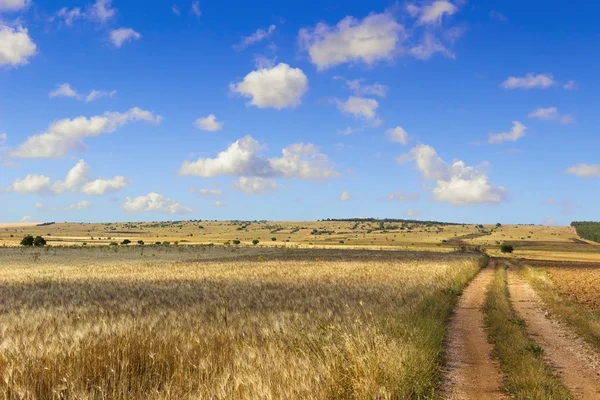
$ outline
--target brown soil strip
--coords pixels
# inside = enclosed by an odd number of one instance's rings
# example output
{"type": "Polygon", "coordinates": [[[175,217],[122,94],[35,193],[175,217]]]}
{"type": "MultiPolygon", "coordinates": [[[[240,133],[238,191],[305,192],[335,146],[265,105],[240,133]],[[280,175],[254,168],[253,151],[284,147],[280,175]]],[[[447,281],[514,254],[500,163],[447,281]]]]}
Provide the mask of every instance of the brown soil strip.
{"type": "Polygon", "coordinates": [[[501,374],[495,363],[490,356],[492,347],[487,340],[487,335],[484,329],[484,317],[481,309],[485,303],[486,289],[493,277],[493,262],[488,267],[481,271],[478,275],[463,292],[449,325],[448,372],[445,390],[449,399],[499,399],[503,398],[500,388],[501,384],[501,374]]]}
{"type": "Polygon", "coordinates": [[[544,350],[544,355],[548,363],[554,367],[566,386],[577,399],[600,399],[600,356],[586,343],[565,325],[550,317],[549,313],[545,311],[543,303],[532,287],[520,277],[515,271],[509,270],[508,275],[509,293],[516,312],[525,320],[528,332],[532,337],[544,350]]]}

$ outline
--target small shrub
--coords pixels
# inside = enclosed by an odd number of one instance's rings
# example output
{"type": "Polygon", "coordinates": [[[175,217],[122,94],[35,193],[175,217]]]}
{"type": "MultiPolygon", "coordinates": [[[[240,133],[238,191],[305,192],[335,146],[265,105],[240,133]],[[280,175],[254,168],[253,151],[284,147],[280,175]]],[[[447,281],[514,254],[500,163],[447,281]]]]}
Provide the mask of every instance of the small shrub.
{"type": "Polygon", "coordinates": [[[113,242],[110,243],[110,246],[118,246],[118,243],[113,241],[113,242]]]}
{"type": "Polygon", "coordinates": [[[82,246],[86,246],[87,244],[87,242],[83,242],[82,245],[82,246]]]}
{"type": "Polygon", "coordinates": [[[124,239],[121,243],[123,245],[127,245],[131,243],[132,242],[128,239],[124,239]]]}
{"type": "Polygon", "coordinates": [[[514,250],[513,246],[509,244],[505,243],[500,246],[500,248],[502,253],[512,253],[514,250]]]}
{"type": "Polygon", "coordinates": [[[241,243],[240,240],[234,240],[231,242],[235,245],[239,245],[241,243]]]}
{"type": "Polygon", "coordinates": [[[144,245],[144,241],[143,240],[139,240],[138,239],[137,244],[143,246],[144,245]]]}
{"type": "Polygon", "coordinates": [[[272,237],[271,239],[272,241],[276,241],[278,239],[276,237],[272,237]]]}
{"type": "Polygon", "coordinates": [[[257,245],[260,241],[257,239],[255,239],[252,241],[253,245],[257,245]]]}
{"type": "Polygon", "coordinates": [[[168,247],[170,246],[170,242],[168,241],[164,241],[162,244],[163,246],[168,247]]]}
{"type": "Polygon", "coordinates": [[[33,245],[37,247],[46,245],[46,240],[41,236],[36,236],[33,242],[33,245]]]}
{"type": "Polygon", "coordinates": [[[21,240],[20,244],[23,246],[33,246],[34,241],[34,237],[31,235],[27,235],[21,240]]]}
{"type": "Polygon", "coordinates": [[[155,242],[155,245],[161,245],[161,243],[162,242],[159,241],[155,242]]]}

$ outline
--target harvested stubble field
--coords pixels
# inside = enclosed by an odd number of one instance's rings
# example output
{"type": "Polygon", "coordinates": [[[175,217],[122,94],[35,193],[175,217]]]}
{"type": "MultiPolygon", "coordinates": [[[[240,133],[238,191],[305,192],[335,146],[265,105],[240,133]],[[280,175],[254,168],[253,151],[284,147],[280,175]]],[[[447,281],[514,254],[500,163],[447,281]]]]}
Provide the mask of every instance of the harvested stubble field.
{"type": "Polygon", "coordinates": [[[486,261],[480,254],[355,251],[350,250],[332,251],[203,247],[157,248],[111,248],[107,246],[90,248],[0,249],[0,393],[3,398],[185,399],[189,398],[240,399],[409,398],[438,396],[446,323],[461,290],[486,261]]]}

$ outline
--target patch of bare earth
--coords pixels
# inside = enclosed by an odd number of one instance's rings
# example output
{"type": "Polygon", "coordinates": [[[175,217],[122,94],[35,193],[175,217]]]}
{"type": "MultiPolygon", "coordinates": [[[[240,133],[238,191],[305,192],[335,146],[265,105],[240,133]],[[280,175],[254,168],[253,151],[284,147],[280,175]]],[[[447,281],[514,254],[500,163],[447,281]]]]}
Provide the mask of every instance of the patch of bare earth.
{"type": "Polygon", "coordinates": [[[488,343],[485,329],[482,308],[485,302],[486,290],[493,277],[494,266],[491,262],[488,267],[482,270],[463,292],[450,322],[448,338],[448,370],[445,391],[448,399],[498,399],[503,398],[500,388],[502,379],[501,374],[496,364],[491,358],[492,346],[488,343]]]}
{"type": "Polygon", "coordinates": [[[515,311],[525,320],[528,332],[544,350],[544,355],[548,363],[554,367],[566,386],[577,399],[600,399],[600,356],[586,343],[565,325],[554,319],[545,311],[543,303],[533,288],[514,271],[509,269],[508,276],[509,291],[515,311]]]}

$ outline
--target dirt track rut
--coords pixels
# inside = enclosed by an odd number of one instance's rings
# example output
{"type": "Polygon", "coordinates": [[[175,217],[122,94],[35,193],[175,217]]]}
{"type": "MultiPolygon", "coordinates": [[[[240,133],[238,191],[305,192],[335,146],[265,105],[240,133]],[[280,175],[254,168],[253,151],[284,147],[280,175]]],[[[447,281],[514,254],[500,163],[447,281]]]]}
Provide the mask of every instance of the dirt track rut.
{"type": "Polygon", "coordinates": [[[454,314],[450,321],[448,339],[448,372],[445,390],[448,398],[456,400],[469,399],[503,399],[500,389],[501,381],[501,374],[495,363],[490,356],[492,347],[487,340],[487,335],[484,329],[484,318],[482,310],[486,294],[486,289],[493,277],[494,266],[491,262],[487,268],[483,269],[466,288],[460,298],[454,314]]]}
{"type": "Polygon", "coordinates": [[[530,285],[523,280],[515,271],[509,269],[508,274],[509,293],[515,310],[526,323],[528,332],[533,338],[544,350],[545,357],[550,364],[557,369],[559,375],[567,387],[577,399],[600,399],[600,356],[591,347],[564,325],[552,318],[548,318],[540,298],[530,285]]]}

